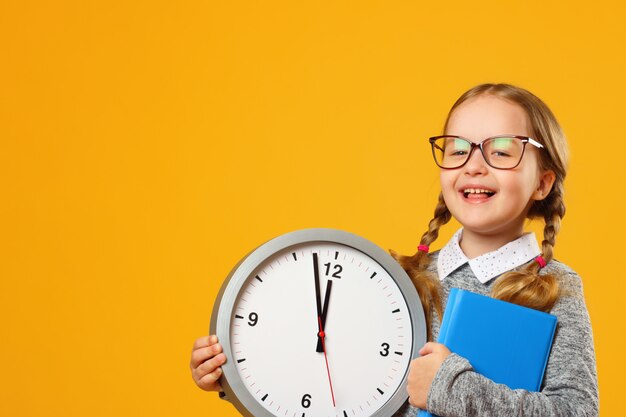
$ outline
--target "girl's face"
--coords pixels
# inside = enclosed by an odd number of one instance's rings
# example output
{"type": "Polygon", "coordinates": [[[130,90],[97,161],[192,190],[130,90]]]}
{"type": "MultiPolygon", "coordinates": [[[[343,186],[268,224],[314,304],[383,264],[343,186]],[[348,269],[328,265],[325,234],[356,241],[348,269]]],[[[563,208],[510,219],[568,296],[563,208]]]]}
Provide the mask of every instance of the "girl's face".
{"type": "MultiPolygon", "coordinates": [[[[492,168],[485,161],[479,149],[475,149],[465,165],[456,169],[441,169],[440,179],[444,200],[451,213],[462,225],[465,231],[479,235],[499,236],[514,239],[523,233],[523,225],[532,201],[544,199],[548,194],[554,181],[554,173],[550,171],[541,171],[539,167],[539,152],[546,152],[527,143],[521,163],[515,169],[505,170],[492,168]],[[489,193],[479,192],[486,189],[489,193]]],[[[469,99],[454,110],[448,122],[446,134],[464,136],[477,144],[488,137],[506,134],[526,136],[532,136],[528,118],[522,107],[514,103],[492,95],[483,95],[469,99]]]]}

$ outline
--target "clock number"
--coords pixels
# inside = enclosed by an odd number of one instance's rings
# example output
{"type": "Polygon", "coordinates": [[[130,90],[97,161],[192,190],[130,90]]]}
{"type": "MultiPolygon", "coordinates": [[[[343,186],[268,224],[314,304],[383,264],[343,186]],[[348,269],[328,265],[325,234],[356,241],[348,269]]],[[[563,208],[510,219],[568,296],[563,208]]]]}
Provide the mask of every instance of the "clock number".
{"type": "Polygon", "coordinates": [[[387,343],[382,343],[381,347],[383,350],[379,352],[381,356],[385,357],[389,355],[389,351],[390,345],[387,343]]]}
{"type": "MultiPolygon", "coordinates": [[[[337,264],[336,263],[333,267],[334,271],[335,271],[332,275],[332,277],[341,279],[340,278],[342,277],[339,275],[341,273],[343,269],[341,265],[337,264]]],[[[327,268],[325,273],[327,277],[330,273],[331,263],[327,263],[323,265],[327,268]]]]}
{"type": "Polygon", "coordinates": [[[311,396],[310,394],[305,394],[302,399],[301,403],[303,408],[309,408],[311,405],[311,400],[310,402],[311,396]]]}
{"type": "Polygon", "coordinates": [[[251,326],[255,326],[256,325],[258,321],[258,317],[257,313],[253,312],[249,314],[249,320],[251,320],[247,323],[251,326]]]}

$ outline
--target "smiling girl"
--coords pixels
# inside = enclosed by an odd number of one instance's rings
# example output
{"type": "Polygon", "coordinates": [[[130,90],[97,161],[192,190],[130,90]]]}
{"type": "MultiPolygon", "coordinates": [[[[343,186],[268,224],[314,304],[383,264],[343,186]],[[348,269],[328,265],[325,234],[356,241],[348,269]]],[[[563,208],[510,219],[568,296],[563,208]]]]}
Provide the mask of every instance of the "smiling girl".
{"type": "Polygon", "coordinates": [[[418,290],[427,318],[430,340],[437,340],[444,306],[451,288],[460,288],[554,314],[558,319],[558,325],[540,393],[510,389],[476,373],[468,360],[451,352],[442,344],[428,342],[420,352],[421,357],[412,362],[408,380],[409,403],[397,415],[414,416],[418,407],[440,416],[598,416],[598,387],[591,325],[583,297],[581,279],[574,271],[553,257],[553,250],[564,214],[563,187],[568,158],[565,138],[555,117],[541,100],[526,90],[506,84],[482,84],[464,93],[452,107],[444,127],[444,135],[430,138],[435,163],[440,167],[441,192],[434,217],[413,256],[394,255],[410,276],[418,290]],[[453,216],[463,226],[440,251],[429,254],[428,248],[437,238],[439,230],[453,216]],[[540,217],[546,222],[540,249],[533,233],[524,233],[525,220],[540,217]]]}
{"type": "MultiPolygon", "coordinates": [[[[445,303],[451,288],[460,288],[554,314],[558,319],[558,325],[540,393],[514,390],[494,382],[474,371],[470,362],[441,344],[429,342],[420,351],[421,357],[412,361],[408,379],[409,401],[395,416],[415,416],[418,407],[441,416],[598,416],[598,388],[591,326],[583,295],[581,279],[572,269],[554,259],[553,250],[564,214],[563,189],[568,157],[565,138],[553,114],[541,100],[526,90],[506,84],[484,84],[473,88],[461,96],[453,106],[444,127],[444,135],[430,138],[435,163],[440,167],[441,192],[434,216],[422,237],[416,253],[410,257],[393,254],[409,275],[418,291],[427,320],[428,340],[437,340],[445,303]],[[453,216],[463,226],[440,251],[429,253],[429,246],[437,239],[439,230],[453,216]],[[540,217],[545,223],[541,247],[533,234],[524,232],[525,220],[540,217]]],[[[227,360],[215,335],[198,338],[193,347],[190,364],[193,379],[201,389],[220,392],[221,365],[227,360]]]]}

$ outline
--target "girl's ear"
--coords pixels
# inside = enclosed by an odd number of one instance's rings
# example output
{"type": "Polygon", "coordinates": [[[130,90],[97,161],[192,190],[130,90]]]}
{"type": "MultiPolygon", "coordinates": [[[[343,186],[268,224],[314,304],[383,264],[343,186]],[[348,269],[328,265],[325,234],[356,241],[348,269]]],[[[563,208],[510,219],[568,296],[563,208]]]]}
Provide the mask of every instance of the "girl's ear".
{"type": "Polygon", "coordinates": [[[537,201],[545,199],[547,197],[551,190],[556,178],[556,174],[551,170],[547,170],[542,172],[539,178],[539,183],[537,188],[532,195],[532,199],[537,201]]]}

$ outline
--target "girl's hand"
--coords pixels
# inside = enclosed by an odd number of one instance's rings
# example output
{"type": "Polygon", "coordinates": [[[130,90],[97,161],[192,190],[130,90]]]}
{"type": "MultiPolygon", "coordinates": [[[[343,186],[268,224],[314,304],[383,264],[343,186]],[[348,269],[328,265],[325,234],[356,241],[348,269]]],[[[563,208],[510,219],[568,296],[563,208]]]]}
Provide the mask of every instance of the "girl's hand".
{"type": "Polygon", "coordinates": [[[409,396],[409,403],[413,406],[421,409],[426,410],[426,404],[431,384],[438,370],[443,362],[452,352],[444,345],[432,342],[425,344],[419,352],[422,357],[412,360],[409,371],[407,389],[409,396]]]}
{"type": "Polygon", "coordinates": [[[221,365],[226,362],[226,357],[222,352],[222,347],[219,343],[216,335],[201,337],[195,341],[191,356],[190,366],[192,373],[192,377],[195,383],[202,389],[206,391],[221,391],[222,389],[218,380],[222,374],[222,370],[221,365]]]}

